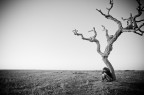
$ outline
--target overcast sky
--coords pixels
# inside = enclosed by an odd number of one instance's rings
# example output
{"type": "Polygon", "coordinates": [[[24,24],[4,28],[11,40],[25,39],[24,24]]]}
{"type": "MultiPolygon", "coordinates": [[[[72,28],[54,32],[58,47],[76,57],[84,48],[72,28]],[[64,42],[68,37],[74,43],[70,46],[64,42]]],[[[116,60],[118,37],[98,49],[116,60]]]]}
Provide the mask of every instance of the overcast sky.
{"type": "MultiPolygon", "coordinates": [[[[4,0],[5,2],[1,1],[0,14],[0,69],[36,69],[59,70],[98,70],[102,69],[105,65],[102,60],[101,56],[97,53],[96,48],[96,44],[83,40],[79,37],[73,34],[72,30],[78,29],[80,33],[83,33],[85,37],[89,37],[94,34],[86,32],[95,27],[98,34],[98,38],[100,42],[102,49],[100,50],[104,51],[106,44],[105,32],[101,26],[102,24],[108,29],[110,34],[114,34],[117,29],[117,25],[115,22],[105,19],[101,14],[96,11],[96,8],[100,9],[104,12],[106,12],[106,7],[109,7],[109,0],[9,0],[11,1],[4,0]]],[[[144,36],[140,36],[133,33],[123,33],[113,45],[113,50],[108,58],[116,70],[125,70],[129,69],[140,70],[144,70],[144,36]]],[[[137,14],[136,9],[137,3],[133,0],[114,0],[114,6],[112,10],[111,9],[111,14],[118,19],[121,20],[121,17],[127,18],[130,13],[137,14]]],[[[126,24],[126,22],[122,22],[124,27],[126,24]]]]}

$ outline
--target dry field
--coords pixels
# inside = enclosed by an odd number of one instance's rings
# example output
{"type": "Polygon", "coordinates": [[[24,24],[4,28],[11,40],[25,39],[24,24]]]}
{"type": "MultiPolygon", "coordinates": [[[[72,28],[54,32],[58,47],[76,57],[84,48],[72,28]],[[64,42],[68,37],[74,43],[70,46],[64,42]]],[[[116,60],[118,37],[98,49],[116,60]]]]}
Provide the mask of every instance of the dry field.
{"type": "Polygon", "coordinates": [[[60,71],[52,70],[54,71],[44,70],[0,70],[0,95],[143,95],[144,91],[144,71],[128,71],[130,70],[122,71],[116,71],[117,81],[111,82],[101,82],[101,71],[60,71]]]}

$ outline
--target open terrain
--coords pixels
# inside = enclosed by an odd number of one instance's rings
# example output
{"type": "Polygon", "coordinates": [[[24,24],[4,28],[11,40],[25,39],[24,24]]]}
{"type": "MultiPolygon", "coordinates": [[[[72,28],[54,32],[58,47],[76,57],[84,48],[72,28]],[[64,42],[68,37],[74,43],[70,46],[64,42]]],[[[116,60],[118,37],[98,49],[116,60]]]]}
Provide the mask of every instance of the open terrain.
{"type": "Polygon", "coordinates": [[[0,70],[0,95],[143,95],[144,91],[144,71],[132,71],[128,70],[124,71],[116,71],[117,81],[111,82],[101,82],[101,71],[65,71],[57,70],[59,71],[53,70],[54,71],[44,70],[0,70]]]}

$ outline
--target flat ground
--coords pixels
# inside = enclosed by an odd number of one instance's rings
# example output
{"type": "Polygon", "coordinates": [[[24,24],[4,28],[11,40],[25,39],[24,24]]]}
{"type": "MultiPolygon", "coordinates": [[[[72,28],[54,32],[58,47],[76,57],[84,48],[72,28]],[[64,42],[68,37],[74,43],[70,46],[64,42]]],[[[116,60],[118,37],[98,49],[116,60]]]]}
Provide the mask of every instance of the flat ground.
{"type": "Polygon", "coordinates": [[[132,71],[126,70],[128,71],[116,71],[117,81],[111,82],[101,82],[101,71],[57,71],[39,70],[0,70],[0,95],[143,95],[144,91],[144,71],[132,71]]]}

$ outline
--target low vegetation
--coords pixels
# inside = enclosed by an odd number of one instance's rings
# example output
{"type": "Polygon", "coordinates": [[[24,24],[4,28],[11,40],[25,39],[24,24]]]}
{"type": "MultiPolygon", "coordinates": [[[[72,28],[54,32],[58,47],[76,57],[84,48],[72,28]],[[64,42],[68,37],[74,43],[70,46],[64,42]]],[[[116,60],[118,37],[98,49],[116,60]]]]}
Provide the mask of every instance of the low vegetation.
{"type": "Polygon", "coordinates": [[[0,70],[0,95],[142,95],[143,92],[144,94],[144,71],[133,71],[129,70],[123,71],[116,71],[117,79],[116,81],[112,82],[101,82],[101,71],[57,71],[39,70],[0,70]]]}

